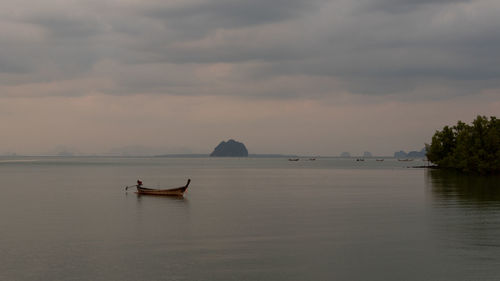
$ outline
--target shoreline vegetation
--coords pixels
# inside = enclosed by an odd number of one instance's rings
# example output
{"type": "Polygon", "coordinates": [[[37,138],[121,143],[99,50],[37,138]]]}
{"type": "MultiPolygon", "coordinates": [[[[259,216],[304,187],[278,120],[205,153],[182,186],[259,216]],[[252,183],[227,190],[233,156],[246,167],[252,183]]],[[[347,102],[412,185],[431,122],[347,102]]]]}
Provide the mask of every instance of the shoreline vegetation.
{"type": "Polygon", "coordinates": [[[478,116],[470,125],[458,120],[457,125],[451,127],[445,126],[441,131],[437,130],[432,138],[431,144],[426,144],[427,158],[431,163],[435,164],[438,168],[451,169],[467,173],[490,174],[500,174],[500,120],[495,117],[478,116]]]}

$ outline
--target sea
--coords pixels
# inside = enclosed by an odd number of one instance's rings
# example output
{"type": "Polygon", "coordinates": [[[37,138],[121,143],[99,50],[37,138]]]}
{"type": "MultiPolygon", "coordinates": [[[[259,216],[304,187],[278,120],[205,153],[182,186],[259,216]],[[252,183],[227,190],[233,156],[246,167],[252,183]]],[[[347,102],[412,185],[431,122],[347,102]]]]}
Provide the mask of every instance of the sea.
{"type": "Polygon", "coordinates": [[[285,158],[184,158],[150,157],[1,157],[0,162],[0,178],[3,184],[0,199],[0,280],[277,280],[500,280],[500,177],[465,175],[443,170],[412,167],[428,164],[420,159],[404,161],[388,158],[383,161],[367,158],[363,161],[347,158],[302,158],[298,161],[289,161],[285,158]],[[135,184],[139,178],[147,187],[168,188],[183,186],[189,178],[192,182],[183,198],[140,196],[124,188],[135,184]]]}

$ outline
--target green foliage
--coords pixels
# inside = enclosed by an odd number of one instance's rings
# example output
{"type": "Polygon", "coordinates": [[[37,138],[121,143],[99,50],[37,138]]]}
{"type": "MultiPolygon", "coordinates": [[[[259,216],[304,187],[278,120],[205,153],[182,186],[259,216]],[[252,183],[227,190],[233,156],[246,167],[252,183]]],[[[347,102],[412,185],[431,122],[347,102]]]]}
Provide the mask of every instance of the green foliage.
{"type": "Polygon", "coordinates": [[[500,120],[494,117],[477,116],[470,126],[460,121],[455,126],[451,127],[445,126],[442,131],[437,131],[432,138],[431,144],[426,144],[427,154],[428,160],[443,168],[451,168],[466,172],[491,173],[500,174],[500,120]]]}

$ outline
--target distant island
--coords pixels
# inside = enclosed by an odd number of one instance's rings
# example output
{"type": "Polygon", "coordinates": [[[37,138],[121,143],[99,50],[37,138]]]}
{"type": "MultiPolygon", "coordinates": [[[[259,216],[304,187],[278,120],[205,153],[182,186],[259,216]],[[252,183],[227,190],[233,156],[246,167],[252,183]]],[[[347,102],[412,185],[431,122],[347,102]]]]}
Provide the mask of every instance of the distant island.
{"type": "Polygon", "coordinates": [[[458,121],[454,127],[445,126],[441,131],[437,130],[432,138],[431,144],[426,144],[427,154],[428,160],[442,168],[449,168],[465,172],[471,172],[483,174],[500,174],[500,120],[494,117],[477,116],[471,125],[458,121]]]}
{"type": "Polygon", "coordinates": [[[348,152],[342,152],[340,155],[340,157],[346,158],[350,158],[351,156],[352,155],[348,152]]]}
{"type": "Polygon", "coordinates": [[[228,142],[223,141],[219,144],[209,156],[212,157],[248,157],[248,153],[247,149],[243,143],[231,139],[227,141],[228,142]]]}
{"type": "Polygon", "coordinates": [[[417,151],[411,151],[407,153],[404,151],[395,152],[394,154],[394,158],[402,159],[405,158],[425,158],[427,153],[426,148],[421,149],[423,150],[417,151]]]}

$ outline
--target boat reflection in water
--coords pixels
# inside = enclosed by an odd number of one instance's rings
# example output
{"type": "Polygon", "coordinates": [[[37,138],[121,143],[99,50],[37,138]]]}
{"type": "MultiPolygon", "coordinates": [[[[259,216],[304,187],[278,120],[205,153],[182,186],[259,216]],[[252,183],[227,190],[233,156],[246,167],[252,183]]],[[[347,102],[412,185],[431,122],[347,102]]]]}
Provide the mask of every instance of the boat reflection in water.
{"type": "Polygon", "coordinates": [[[458,258],[467,260],[467,265],[477,269],[477,272],[495,272],[495,265],[500,264],[500,176],[491,176],[469,175],[452,171],[442,170],[427,170],[426,175],[426,181],[432,205],[430,215],[431,232],[437,237],[439,242],[436,246],[440,253],[445,255],[444,259],[451,261],[458,258]]]}
{"type": "Polygon", "coordinates": [[[167,202],[178,202],[183,204],[187,204],[189,202],[187,198],[183,196],[157,196],[143,195],[137,193],[133,196],[137,198],[137,202],[140,203],[144,200],[147,200],[147,202],[160,202],[158,203],[167,202]]]}

